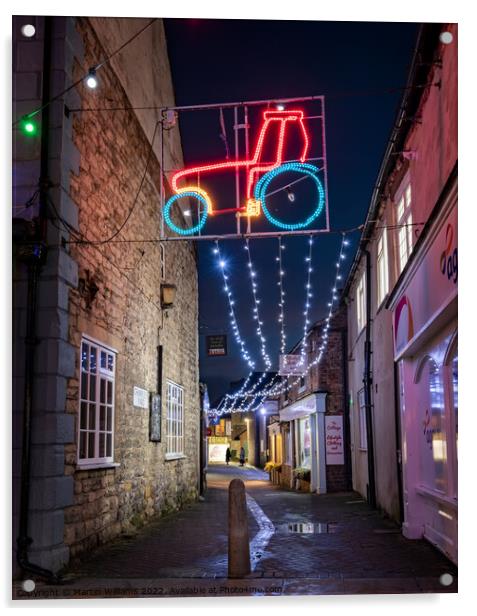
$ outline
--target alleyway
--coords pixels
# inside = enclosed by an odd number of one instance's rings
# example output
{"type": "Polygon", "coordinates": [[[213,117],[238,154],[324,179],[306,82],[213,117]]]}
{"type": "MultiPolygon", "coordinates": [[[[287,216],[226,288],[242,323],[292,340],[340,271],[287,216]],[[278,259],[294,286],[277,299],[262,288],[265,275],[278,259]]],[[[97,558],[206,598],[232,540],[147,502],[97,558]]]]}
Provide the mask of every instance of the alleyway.
{"type": "Polygon", "coordinates": [[[119,539],[101,548],[84,562],[70,568],[65,575],[67,581],[60,592],[72,597],[113,592],[113,596],[245,594],[313,594],[456,592],[456,582],[446,587],[439,583],[440,576],[449,572],[456,579],[456,568],[425,541],[409,541],[402,536],[397,527],[374,511],[355,493],[312,495],[283,490],[271,485],[266,474],[256,469],[213,464],[209,469],[207,494],[204,502],[197,502],[180,512],[155,521],[139,531],[137,535],[119,539]],[[233,477],[241,477],[245,482],[248,496],[249,526],[253,572],[246,580],[227,580],[227,487],[233,477]]]}

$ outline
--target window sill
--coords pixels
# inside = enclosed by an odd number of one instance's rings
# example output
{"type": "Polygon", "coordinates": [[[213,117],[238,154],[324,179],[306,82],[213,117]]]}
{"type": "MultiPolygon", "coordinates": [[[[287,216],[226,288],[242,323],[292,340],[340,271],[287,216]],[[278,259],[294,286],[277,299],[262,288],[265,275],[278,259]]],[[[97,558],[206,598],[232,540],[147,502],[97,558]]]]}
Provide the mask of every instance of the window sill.
{"type": "Polygon", "coordinates": [[[76,471],[98,470],[113,469],[119,467],[121,463],[109,462],[103,463],[94,463],[76,464],[76,471]]]}
{"type": "Polygon", "coordinates": [[[166,454],[165,456],[165,460],[168,461],[181,459],[185,459],[187,457],[183,454],[166,454]]]}
{"type": "Polygon", "coordinates": [[[358,447],[358,451],[365,453],[367,453],[368,450],[366,449],[368,448],[358,447]]]}

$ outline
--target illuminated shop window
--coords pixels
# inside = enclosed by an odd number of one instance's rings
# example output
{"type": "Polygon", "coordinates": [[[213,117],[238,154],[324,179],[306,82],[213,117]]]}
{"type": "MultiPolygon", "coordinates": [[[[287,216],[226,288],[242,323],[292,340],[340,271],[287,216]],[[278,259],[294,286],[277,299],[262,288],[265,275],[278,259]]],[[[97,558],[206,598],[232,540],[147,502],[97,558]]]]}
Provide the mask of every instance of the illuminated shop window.
{"type": "Polygon", "coordinates": [[[78,446],[78,464],[105,463],[113,462],[114,404],[114,392],[116,357],[112,350],[84,338],[81,345],[80,406],[79,413],[78,446]]]}
{"type": "Polygon", "coordinates": [[[419,449],[420,453],[420,467],[421,481],[426,487],[443,492],[447,492],[447,441],[444,394],[442,371],[433,358],[427,357],[422,367],[419,382],[421,389],[421,402],[419,410],[421,422],[419,427],[420,433],[419,449]]]}
{"type": "Polygon", "coordinates": [[[307,468],[311,468],[311,428],[310,421],[309,417],[298,420],[299,424],[299,454],[300,458],[299,465],[301,467],[307,468]]]}

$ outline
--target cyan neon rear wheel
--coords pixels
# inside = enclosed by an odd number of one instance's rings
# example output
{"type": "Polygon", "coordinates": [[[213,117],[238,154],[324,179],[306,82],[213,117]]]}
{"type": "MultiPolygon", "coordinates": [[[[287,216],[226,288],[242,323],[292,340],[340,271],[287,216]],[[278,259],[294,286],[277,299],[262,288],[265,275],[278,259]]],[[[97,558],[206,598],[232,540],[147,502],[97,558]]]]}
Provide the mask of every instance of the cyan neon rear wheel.
{"type": "Polygon", "coordinates": [[[307,227],[320,216],[324,208],[325,202],[325,194],[323,186],[317,175],[319,172],[319,168],[307,163],[294,163],[286,163],[266,173],[257,183],[255,187],[254,194],[256,200],[260,200],[263,211],[267,219],[274,225],[287,231],[292,230],[303,229],[307,227]],[[314,180],[317,190],[317,200],[313,212],[305,220],[294,223],[289,223],[278,219],[272,215],[267,206],[266,201],[266,193],[271,182],[279,175],[288,172],[297,172],[309,176],[314,180]]]}
{"type": "Polygon", "coordinates": [[[170,197],[163,209],[164,220],[169,227],[176,233],[180,235],[192,235],[199,232],[205,224],[207,219],[210,203],[204,195],[198,192],[191,190],[185,190],[187,191],[180,192],[170,197]],[[171,209],[173,204],[179,199],[184,197],[195,198],[203,205],[203,209],[201,213],[199,213],[199,220],[197,224],[191,227],[183,228],[176,225],[171,218],[171,209]]]}

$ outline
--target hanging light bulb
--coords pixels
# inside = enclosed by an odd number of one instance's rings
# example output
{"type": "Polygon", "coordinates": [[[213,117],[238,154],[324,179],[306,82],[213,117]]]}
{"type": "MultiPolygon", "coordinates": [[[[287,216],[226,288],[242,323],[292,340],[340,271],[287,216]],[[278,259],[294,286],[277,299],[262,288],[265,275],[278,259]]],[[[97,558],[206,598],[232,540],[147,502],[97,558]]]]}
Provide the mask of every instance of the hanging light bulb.
{"type": "Polygon", "coordinates": [[[96,76],[96,72],[95,68],[91,68],[86,78],[86,84],[90,89],[94,89],[98,86],[98,81],[96,76]]]}
{"type": "Polygon", "coordinates": [[[284,190],[286,190],[288,199],[290,202],[294,202],[295,200],[295,195],[292,191],[290,187],[289,186],[284,190]]]}

